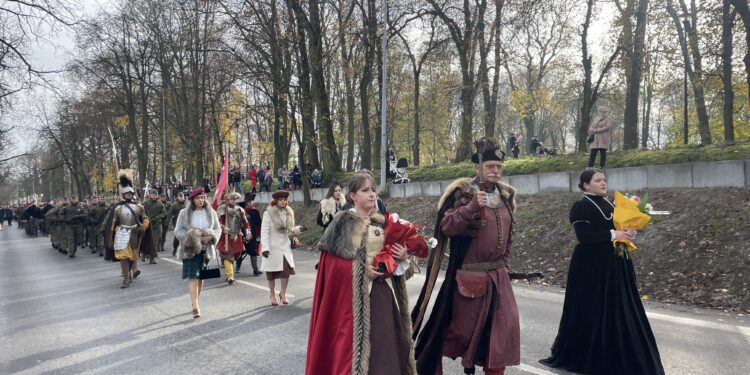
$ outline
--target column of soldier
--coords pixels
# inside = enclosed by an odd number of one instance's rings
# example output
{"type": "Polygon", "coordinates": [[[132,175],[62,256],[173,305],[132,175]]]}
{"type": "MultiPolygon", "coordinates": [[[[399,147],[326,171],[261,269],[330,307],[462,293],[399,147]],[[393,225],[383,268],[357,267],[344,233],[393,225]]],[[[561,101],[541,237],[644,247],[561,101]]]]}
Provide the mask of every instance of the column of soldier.
{"type": "MultiPolygon", "coordinates": [[[[18,228],[23,229],[29,237],[36,237],[40,235],[49,236],[53,248],[60,253],[72,258],[76,257],[78,249],[90,249],[92,254],[104,255],[104,225],[105,219],[111,207],[104,197],[95,197],[79,200],[75,195],[68,198],[61,198],[55,201],[46,202],[41,201],[23,202],[17,207],[17,216],[18,228]]],[[[185,207],[178,201],[168,203],[166,194],[159,195],[156,189],[151,189],[149,196],[143,204],[150,219],[152,229],[157,242],[157,251],[164,251],[165,238],[171,224],[175,222],[180,210],[185,207]]],[[[151,257],[147,260],[152,264],[156,264],[156,257],[151,257]]],[[[146,260],[143,256],[142,261],[146,260]]]]}

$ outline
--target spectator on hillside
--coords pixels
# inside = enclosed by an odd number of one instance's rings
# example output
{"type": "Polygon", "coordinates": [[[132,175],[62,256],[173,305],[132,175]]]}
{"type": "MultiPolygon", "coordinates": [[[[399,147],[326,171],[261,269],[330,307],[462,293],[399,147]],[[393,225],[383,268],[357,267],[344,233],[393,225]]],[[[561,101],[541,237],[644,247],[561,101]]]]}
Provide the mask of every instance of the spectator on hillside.
{"type": "Polygon", "coordinates": [[[281,189],[285,190],[288,189],[288,179],[289,173],[287,169],[286,165],[282,165],[278,170],[277,174],[278,182],[278,189],[283,190],[281,189]]]}
{"type": "Polygon", "coordinates": [[[541,150],[541,143],[536,136],[531,138],[530,149],[530,154],[533,155],[539,155],[541,150]]]}
{"type": "Polygon", "coordinates": [[[234,170],[233,177],[234,175],[235,192],[241,192],[241,188],[242,174],[239,167],[236,167],[234,170]]]}
{"type": "Polygon", "coordinates": [[[518,159],[518,155],[520,151],[518,138],[516,137],[515,133],[511,133],[509,140],[509,149],[511,150],[514,159],[518,159]]]}
{"type": "Polygon", "coordinates": [[[256,188],[257,186],[257,173],[255,165],[252,165],[250,170],[248,174],[248,178],[251,184],[251,192],[254,194],[258,193],[257,192],[256,188]]]}
{"type": "Polygon", "coordinates": [[[605,106],[599,106],[597,110],[597,116],[593,119],[588,131],[590,143],[590,157],[588,167],[593,168],[597,151],[599,151],[601,156],[600,157],[599,167],[603,169],[605,167],[606,159],[606,152],[610,144],[610,132],[613,122],[612,118],[608,116],[609,109],[605,106]]]}
{"type": "Polygon", "coordinates": [[[272,170],[270,166],[266,166],[266,169],[264,175],[264,186],[267,192],[271,192],[273,190],[272,185],[273,187],[273,174],[272,170]]]}
{"type": "Polygon", "coordinates": [[[259,186],[260,184],[259,191],[264,191],[265,187],[265,168],[261,165],[256,174],[256,176],[259,186]]]}

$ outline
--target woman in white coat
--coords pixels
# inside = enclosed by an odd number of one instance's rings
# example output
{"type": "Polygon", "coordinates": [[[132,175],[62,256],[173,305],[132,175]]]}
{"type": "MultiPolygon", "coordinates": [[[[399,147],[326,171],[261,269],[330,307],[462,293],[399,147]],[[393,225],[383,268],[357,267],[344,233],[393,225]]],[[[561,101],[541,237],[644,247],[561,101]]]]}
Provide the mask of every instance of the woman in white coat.
{"type": "Polygon", "coordinates": [[[295,275],[293,257],[291,249],[300,245],[296,236],[300,231],[300,227],[295,226],[294,212],[288,205],[289,191],[279,190],[273,193],[271,202],[263,215],[260,240],[261,244],[261,253],[263,257],[261,269],[266,274],[270,292],[271,305],[278,306],[275,291],[275,279],[281,279],[281,286],[278,297],[282,304],[289,304],[289,300],[285,297],[290,275],[295,275]]]}
{"type": "Polygon", "coordinates": [[[188,279],[188,288],[192,306],[193,318],[200,318],[199,297],[205,281],[200,278],[202,266],[217,256],[215,246],[221,236],[221,229],[217,215],[209,203],[207,204],[204,189],[200,187],[193,190],[189,196],[190,204],[180,211],[175,225],[174,234],[179,241],[179,247],[175,256],[183,262],[182,279],[188,279]]]}

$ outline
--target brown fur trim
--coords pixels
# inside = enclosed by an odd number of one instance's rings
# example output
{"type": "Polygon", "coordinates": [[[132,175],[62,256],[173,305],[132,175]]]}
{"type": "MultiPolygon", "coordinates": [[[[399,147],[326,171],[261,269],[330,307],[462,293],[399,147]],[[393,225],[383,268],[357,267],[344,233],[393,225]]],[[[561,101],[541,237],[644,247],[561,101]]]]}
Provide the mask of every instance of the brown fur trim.
{"type": "Polygon", "coordinates": [[[286,212],[286,222],[281,222],[281,212],[282,208],[276,205],[270,205],[267,209],[270,218],[273,225],[275,229],[291,231],[295,226],[294,210],[291,207],[287,206],[284,209],[286,212]]]}
{"type": "MultiPolygon", "coordinates": [[[[460,178],[452,182],[444,192],[438,202],[438,209],[441,208],[449,196],[453,195],[457,189],[472,195],[476,192],[472,185],[475,179],[467,178],[460,178]]],[[[512,213],[514,212],[516,207],[515,197],[516,193],[516,188],[499,180],[496,184],[501,193],[502,196],[510,207],[512,213]]]]}
{"type": "Polygon", "coordinates": [[[362,236],[366,233],[367,222],[356,214],[350,211],[340,211],[335,215],[333,220],[324,233],[319,242],[318,247],[319,251],[327,251],[336,256],[346,259],[355,259],[362,240],[362,236]]]}

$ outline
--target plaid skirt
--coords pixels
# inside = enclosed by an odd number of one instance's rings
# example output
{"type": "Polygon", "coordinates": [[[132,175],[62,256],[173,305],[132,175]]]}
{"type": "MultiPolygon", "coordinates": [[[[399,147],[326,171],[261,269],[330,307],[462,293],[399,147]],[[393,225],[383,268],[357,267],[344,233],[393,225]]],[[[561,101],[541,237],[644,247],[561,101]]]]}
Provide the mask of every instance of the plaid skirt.
{"type": "Polygon", "coordinates": [[[198,279],[200,276],[200,272],[203,265],[203,260],[204,258],[202,254],[196,254],[193,258],[189,259],[182,259],[182,279],[188,279],[186,278],[194,279],[198,279]]]}

